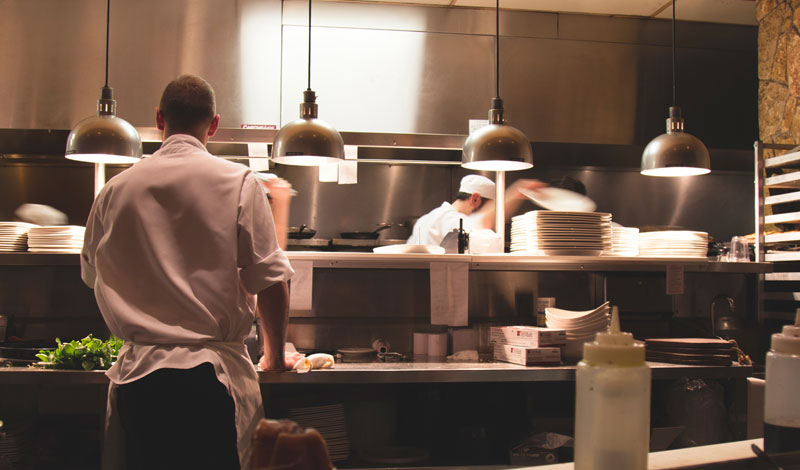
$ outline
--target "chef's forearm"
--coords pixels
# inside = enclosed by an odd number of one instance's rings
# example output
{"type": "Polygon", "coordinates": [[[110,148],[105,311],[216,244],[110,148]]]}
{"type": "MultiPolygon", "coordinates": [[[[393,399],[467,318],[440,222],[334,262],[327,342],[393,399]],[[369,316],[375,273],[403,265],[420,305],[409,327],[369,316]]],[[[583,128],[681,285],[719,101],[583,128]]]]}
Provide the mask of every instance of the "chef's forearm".
{"type": "Polygon", "coordinates": [[[275,229],[279,247],[284,250],[287,250],[288,238],[288,230],[289,208],[290,199],[279,199],[273,200],[273,203],[271,207],[273,215],[275,229]]]}
{"type": "Polygon", "coordinates": [[[271,370],[284,370],[284,353],[286,336],[288,325],[288,307],[289,299],[287,282],[282,282],[273,285],[260,292],[257,297],[258,312],[264,340],[264,360],[271,370]]]}

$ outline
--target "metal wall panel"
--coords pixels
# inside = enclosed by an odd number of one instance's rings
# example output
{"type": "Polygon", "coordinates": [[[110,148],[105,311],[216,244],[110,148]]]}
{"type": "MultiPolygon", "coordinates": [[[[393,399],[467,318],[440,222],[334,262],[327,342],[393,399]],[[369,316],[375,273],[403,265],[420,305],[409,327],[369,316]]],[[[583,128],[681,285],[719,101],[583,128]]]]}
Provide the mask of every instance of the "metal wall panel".
{"type": "MultiPolygon", "coordinates": [[[[166,82],[183,73],[196,73],[207,79],[216,90],[222,127],[239,127],[241,123],[278,124],[279,118],[281,2],[275,0],[138,0],[134,2],[111,2],[109,81],[118,102],[118,115],[136,126],[153,126],[155,109],[166,82]]],[[[94,114],[104,80],[105,28],[105,2],[94,0],[0,0],[0,40],[4,45],[0,50],[0,100],[0,128],[41,128],[68,129],[81,119],[94,114]]]]}
{"type": "MultiPolygon", "coordinates": [[[[467,119],[484,119],[493,93],[493,15],[486,9],[474,9],[322,2],[315,5],[312,87],[320,94],[320,116],[341,130],[378,132],[467,133],[467,119]]],[[[279,124],[295,119],[306,80],[307,50],[305,0],[177,0],[169,1],[114,2],[111,17],[110,80],[119,102],[119,115],[137,126],[152,126],[153,110],[166,81],[185,71],[204,75],[217,90],[223,127],[238,127],[242,124],[279,124]]],[[[506,100],[509,120],[536,141],[642,145],[663,131],[671,90],[668,21],[530,12],[504,11],[501,16],[501,94],[506,100]]],[[[0,39],[6,46],[0,49],[0,128],[67,128],[93,112],[103,80],[104,36],[104,2],[93,0],[1,0],[0,39]]],[[[713,147],[748,148],[756,136],[756,28],[731,25],[679,23],[679,104],[684,107],[688,129],[713,147]]]]}

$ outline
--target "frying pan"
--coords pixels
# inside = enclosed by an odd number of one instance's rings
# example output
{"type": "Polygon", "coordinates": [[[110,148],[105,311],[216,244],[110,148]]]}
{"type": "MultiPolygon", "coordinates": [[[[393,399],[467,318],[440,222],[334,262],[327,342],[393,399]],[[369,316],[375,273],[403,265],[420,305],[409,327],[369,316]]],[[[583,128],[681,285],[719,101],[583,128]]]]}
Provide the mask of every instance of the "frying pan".
{"type": "Polygon", "coordinates": [[[316,234],[316,230],[308,228],[306,224],[302,224],[299,228],[297,227],[290,227],[288,233],[288,237],[292,239],[310,239],[316,234]]]}
{"type": "Polygon", "coordinates": [[[46,349],[51,350],[55,348],[55,341],[46,341],[27,342],[8,342],[0,343],[0,358],[4,359],[19,360],[38,361],[35,355],[41,350],[46,349]]]}
{"type": "Polygon", "coordinates": [[[389,224],[381,224],[376,230],[369,232],[344,232],[340,234],[342,239],[376,239],[380,236],[380,231],[390,228],[392,226],[389,224]]]}

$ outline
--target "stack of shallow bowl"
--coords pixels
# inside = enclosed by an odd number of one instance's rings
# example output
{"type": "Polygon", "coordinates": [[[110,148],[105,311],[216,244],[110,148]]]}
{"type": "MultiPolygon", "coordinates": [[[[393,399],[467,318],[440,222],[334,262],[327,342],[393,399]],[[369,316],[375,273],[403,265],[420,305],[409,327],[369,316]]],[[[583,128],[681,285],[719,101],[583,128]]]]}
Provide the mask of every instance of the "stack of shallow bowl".
{"type": "Polygon", "coordinates": [[[602,253],[614,256],[620,256],[635,257],[639,255],[639,229],[635,227],[612,226],[612,247],[610,251],[602,253]]]}
{"type": "Polygon", "coordinates": [[[566,330],[566,346],[562,355],[565,360],[579,360],[582,356],[582,347],[584,343],[593,340],[596,333],[607,329],[610,319],[610,302],[606,302],[595,309],[584,311],[574,311],[552,308],[545,308],[546,323],[549,328],[557,328],[566,330]]]}
{"type": "Polygon", "coordinates": [[[39,226],[30,228],[28,232],[28,251],[42,253],[80,253],[82,248],[84,239],[85,227],[79,226],[39,226]]]}
{"type": "Polygon", "coordinates": [[[21,222],[0,222],[0,251],[26,251],[27,249],[28,231],[37,225],[21,222]]]}
{"type": "Polygon", "coordinates": [[[706,258],[708,247],[708,234],[705,232],[676,230],[677,231],[659,231],[639,233],[639,248],[640,256],[649,257],[699,258],[706,258]]]}

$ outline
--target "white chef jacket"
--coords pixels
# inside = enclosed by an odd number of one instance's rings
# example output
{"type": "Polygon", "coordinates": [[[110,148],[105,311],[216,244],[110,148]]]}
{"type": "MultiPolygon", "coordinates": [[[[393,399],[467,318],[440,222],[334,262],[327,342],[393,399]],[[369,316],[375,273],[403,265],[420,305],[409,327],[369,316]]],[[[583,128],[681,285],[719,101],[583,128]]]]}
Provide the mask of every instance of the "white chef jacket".
{"type": "Polygon", "coordinates": [[[94,290],[99,308],[111,333],[125,341],[118,359],[107,375],[111,382],[107,423],[114,423],[115,385],[132,382],[160,368],[188,369],[207,362],[212,364],[221,383],[225,385],[234,400],[240,460],[243,469],[249,462],[249,446],[252,430],[263,412],[257,375],[243,343],[255,319],[255,294],[276,283],[288,280],[293,274],[288,258],[278,246],[270,208],[262,188],[249,168],[210,155],[201,142],[192,136],[177,134],[168,137],[154,156],[142,160],[110,180],[96,198],[88,219],[81,259],[82,279],[94,290]]]}
{"type": "Polygon", "coordinates": [[[412,233],[407,243],[412,244],[423,244],[440,245],[446,234],[454,230],[459,228],[459,220],[463,220],[463,227],[465,231],[470,231],[483,228],[482,223],[483,214],[474,214],[466,215],[457,211],[452,204],[443,201],[443,204],[417,220],[413,228],[412,233]]]}

